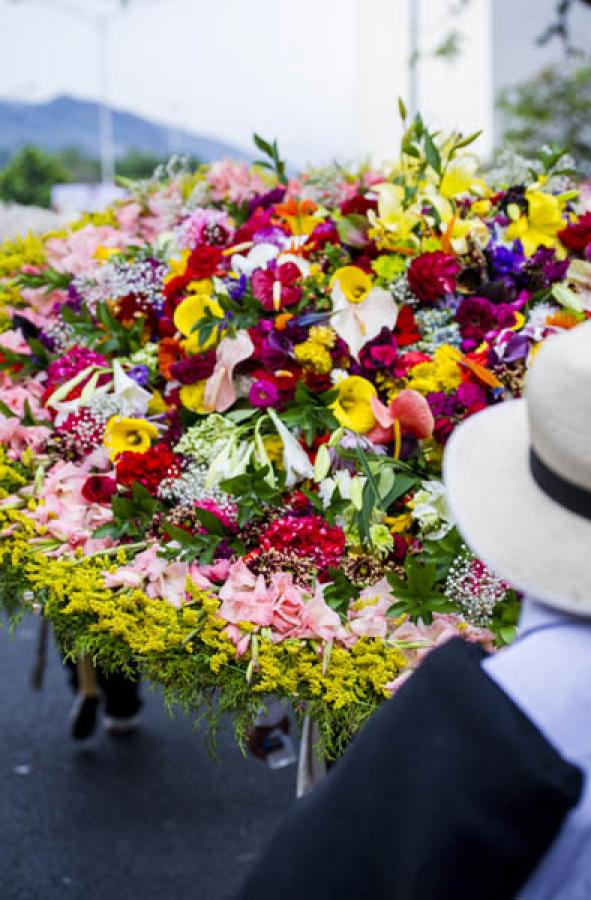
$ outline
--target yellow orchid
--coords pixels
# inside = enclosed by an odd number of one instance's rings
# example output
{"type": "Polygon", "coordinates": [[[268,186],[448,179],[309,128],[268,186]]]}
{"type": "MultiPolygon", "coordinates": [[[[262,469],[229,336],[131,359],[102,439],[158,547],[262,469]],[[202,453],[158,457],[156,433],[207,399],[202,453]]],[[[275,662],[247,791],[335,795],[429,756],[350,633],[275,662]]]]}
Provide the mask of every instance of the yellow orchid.
{"type": "Polygon", "coordinates": [[[339,395],[331,407],[335,417],[342,426],[356,433],[364,433],[369,431],[376,425],[376,420],[372,410],[371,399],[377,393],[373,384],[361,376],[350,376],[340,380],[336,386],[339,395]]]}
{"type": "Polygon", "coordinates": [[[205,351],[216,345],[218,338],[218,329],[214,328],[211,333],[203,343],[199,343],[198,334],[192,330],[195,325],[209,313],[222,319],[224,313],[218,302],[207,293],[196,293],[188,296],[179,304],[174,313],[174,326],[187,338],[183,343],[184,348],[190,355],[205,351]]]}
{"type": "Polygon", "coordinates": [[[565,223],[562,214],[562,203],[560,197],[531,189],[526,192],[526,197],[528,205],[528,214],[519,216],[507,229],[505,234],[507,241],[520,240],[527,256],[531,256],[541,246],[549,248],[556,248],[558,256],[564,258],[566,251],[561,245],[556,233],[563,228],[565,223]]]}
{"type": "Polygon", "coordinates": [[[144,453],[150,448],[152,440],[158,436],[158,430],[156,426],[144,419],[113,416],[108,421],[105,429],[104,444],[109,451],[111,460],[116,459],[118,455],[126,451],[131,451],[137,453],[144,453]]]}

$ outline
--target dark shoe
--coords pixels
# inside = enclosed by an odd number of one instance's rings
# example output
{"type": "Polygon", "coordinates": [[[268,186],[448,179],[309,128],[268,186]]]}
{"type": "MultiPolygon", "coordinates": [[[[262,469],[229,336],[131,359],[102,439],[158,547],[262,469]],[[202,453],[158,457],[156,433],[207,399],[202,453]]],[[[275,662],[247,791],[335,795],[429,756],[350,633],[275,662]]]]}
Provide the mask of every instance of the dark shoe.
{"type": "Polygon", "coordinates": [[[99,701],[98,695],[87,695],[80,693],[76,695],[70,714],[70,728],[71,736],[77,740],[83,740],[89,737],[94,731],[96,726],[99,701]]]}
{"type": "Polygon", "coordinates": [[[105,715],[103,721],[106,732],[111,736],[117,737],[130,735],[136,731],[140,722],[140,716],[136,713],[135,715],[124,717],[120,717],[105,715]]]}

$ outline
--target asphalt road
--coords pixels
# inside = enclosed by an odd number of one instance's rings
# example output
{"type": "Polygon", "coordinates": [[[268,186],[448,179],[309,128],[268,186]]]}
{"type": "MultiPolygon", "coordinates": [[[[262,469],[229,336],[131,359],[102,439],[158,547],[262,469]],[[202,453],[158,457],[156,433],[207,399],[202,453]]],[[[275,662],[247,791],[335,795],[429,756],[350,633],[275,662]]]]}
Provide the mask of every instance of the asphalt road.
{"type": "Polygon", "coordinates": [[[243,758],[227,730],[219,736],[219,761],[210,759],[201,735],[193,732],[191,722],[181,717],[169,719],[156,692],[145,688],[142,729],[132,737],[115,739],[102,732],[80,745],[70,740],[67,730],[67,718],[72,699],[57,653],[52,646],[44,690],[35,694],[28,685],[35,650],[37,621],[25,621],[12,639],[5,628],[0,631],[0,900],[231,900],[251,864],[295,794],[295,766],[273,772],[254,758],[243,758]]]}

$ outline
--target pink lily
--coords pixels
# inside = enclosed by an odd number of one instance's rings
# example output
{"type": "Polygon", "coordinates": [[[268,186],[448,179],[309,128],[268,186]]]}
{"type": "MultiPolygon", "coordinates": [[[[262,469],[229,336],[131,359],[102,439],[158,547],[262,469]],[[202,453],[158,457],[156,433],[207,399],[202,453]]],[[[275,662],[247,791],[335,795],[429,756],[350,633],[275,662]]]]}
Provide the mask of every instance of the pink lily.
{"type": "Polygon", "coordinates": [[[249,358],[254,351],[254,345],[247,331],[241,329],[234,338],[224,337],[217,348],[215,368],[205,387],[204,402],[206,409],[218,412],[223,412],[230,408],[235,401],[237,396],[233,381],[234,368],[241,362],[249,358]]]}

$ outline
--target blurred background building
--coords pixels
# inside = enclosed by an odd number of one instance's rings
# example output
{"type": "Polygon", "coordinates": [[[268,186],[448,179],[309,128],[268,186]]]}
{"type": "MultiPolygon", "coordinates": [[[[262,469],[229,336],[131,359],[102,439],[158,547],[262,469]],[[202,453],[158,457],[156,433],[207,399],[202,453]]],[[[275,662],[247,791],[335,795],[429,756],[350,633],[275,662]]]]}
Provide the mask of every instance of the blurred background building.
{"type": "MultiPolygon", "coordinates": [[[[484,131],[477,148],[486,158],[507,132],[526,150],[546,139],[578,142],[577,152],[585,157],[591,107],[591,80],[587,47],[591,47],[591,11],[588,0],[570,0],[562,34],[555,0],[274,0],[37,0],[0,0],[0,198],[46,206],[52,201],[46,183],[112,181],[114,166],[119,176],[145,177],[158,161],[178,152],[205,161],[225,155],[251,157],[251,131],[277,139],[292,168],[333,159],[350,160],[370,154],[377,160],[395,156],[400,130],[396,101],[399,96],[437,128],[484,131]]],[[[80,191],[61,191],[62,204],[81,205],[80,191]]]]}

